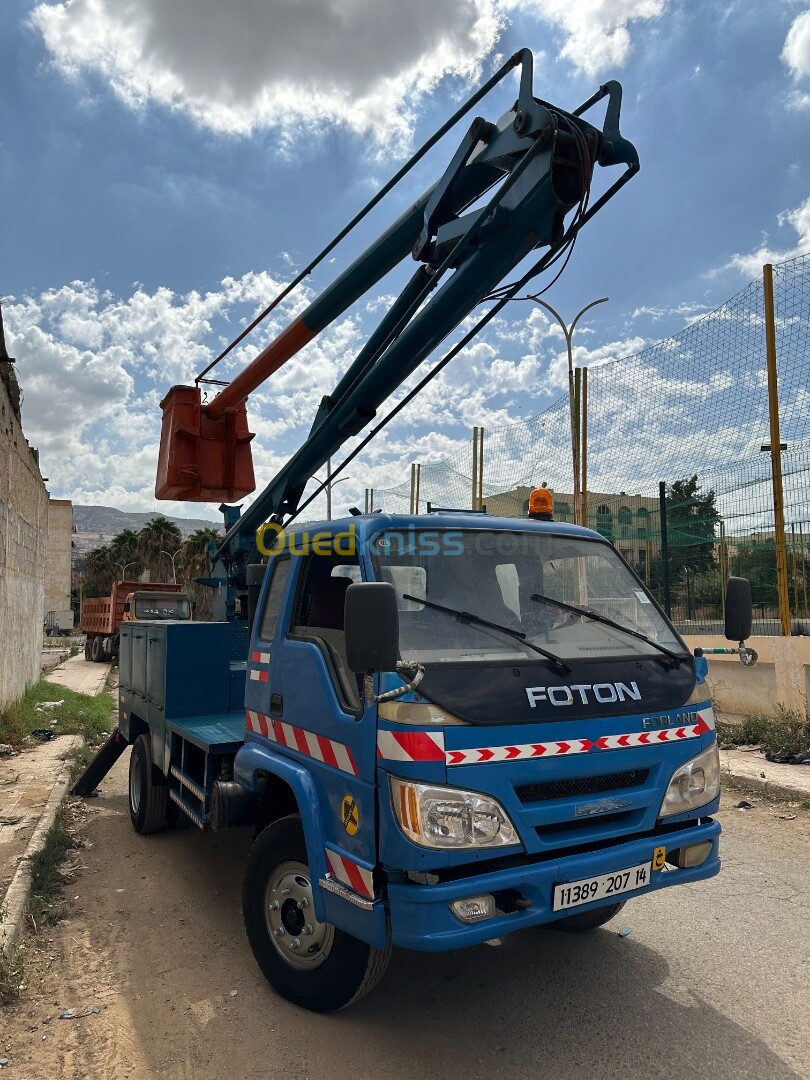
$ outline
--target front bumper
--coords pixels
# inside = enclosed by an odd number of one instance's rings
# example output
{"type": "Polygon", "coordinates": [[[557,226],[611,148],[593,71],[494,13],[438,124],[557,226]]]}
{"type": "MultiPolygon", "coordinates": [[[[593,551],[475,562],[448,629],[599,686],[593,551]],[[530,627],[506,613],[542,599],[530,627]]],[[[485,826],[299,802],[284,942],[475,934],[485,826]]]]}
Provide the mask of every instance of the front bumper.
{"type": "Polygon", "coordinates": [[[420,885],[405,881],[389,881],[388,890],[392,943],[398,946],[423,951],[442,951],[481,943],[527,927],[552,921],[614,902],[605,900],[558,912],[552,912],[552,894],[554,885],[609,873],[651,860],[656,847],[665,846],[668,852],[682,846],[708,840],[712,843],[711,853],[701,866],[688,869],[670,868],[652,872],[650,886],[616,897],[623,901],[671,886],[709,878],[716,875],[720,868],[718,845],[721,828],[718,822],[708,819],[702,823],[594,851],[467,876],[433,885],[420,885]],[[529,903],[528,907],[473,924],[463,924],[448,907],[452,901],[482,894],[511,891],[518,891],[529,903]]]}

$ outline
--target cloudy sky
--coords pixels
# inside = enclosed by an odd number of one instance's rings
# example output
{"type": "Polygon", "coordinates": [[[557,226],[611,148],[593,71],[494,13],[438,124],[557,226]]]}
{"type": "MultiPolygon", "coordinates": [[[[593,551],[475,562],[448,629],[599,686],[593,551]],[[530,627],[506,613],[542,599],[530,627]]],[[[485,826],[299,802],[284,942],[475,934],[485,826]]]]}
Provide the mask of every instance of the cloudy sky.
{"type": "MultiPolygon", "coordinates": [[[[526,45],[535,52],[535,92],[572,109],[608,77],[624,84],[623,131],[639,148],[643,170],[581,235],[568,270],[546,297],[568,317],[596,296],[610,296],[578,330],[578,363],[624,357],[678,330],[740,289],[768,261],[810,251],[810,10],[803,0],[430,0],[44,0],[7,0],[0,46],[0,226],[4,255],[0,283],[8,342],[24,392],[23,423],[57,498],[193,516],[209,513],[203,505],[156,504],[153,494],[161,399],[172,383],[187,382],[317,252],[409,154],[505,56],[526,45]]],[[[362,502],[364,487],[383,488],[406,480],[409,462],[438,459],[465,442],[474,423],[490,428],[541,411],[560,394],[562,336],[533,304],[516,304],[348,469],[350,479],[335,490],[336,509],[362,502]]],[[[333,388],[402,279],[395,274],[330,328],[249,399],[257,479],[264,485],[304,437],[321,396],[333,388]]],[[[441,173],[463,133],[460,129],[331,261],[234,355],[231,376],[364,245],[441,173]]],[[[509,85],[479,108],[492,121],[511,104],[509,85]]]]}

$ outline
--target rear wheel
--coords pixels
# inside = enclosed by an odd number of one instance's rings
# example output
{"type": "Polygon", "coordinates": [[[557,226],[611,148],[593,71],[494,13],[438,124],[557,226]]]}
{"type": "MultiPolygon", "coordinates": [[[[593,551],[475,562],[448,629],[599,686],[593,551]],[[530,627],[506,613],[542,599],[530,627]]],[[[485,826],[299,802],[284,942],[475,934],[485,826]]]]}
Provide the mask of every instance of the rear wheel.
{"type": "Polygon", "coordinates": [[[378,949],[356,939],[331,924],[320,922],[315,915],[312,882],[302,828],[297,815],[275,821],[259,834],[248,856],[243,883],[243,914],[248,937],[255,957],[263,973],[275,990],[289,1001],[316,1012],[328,1012],[340,1009],[358,1000],[372,989],[382,977],[388,965],[391,949],[378,949]]]}
{"type": "Polygon", "coordinates": [[[85,660],[90,661],[92,660],[92,640],[89,636],[86,639],[84,651],[85,660]]]}
{"type": "Polygon", "coordinates": [[[102,639],[100,635],[93,636],[91,647],[91,658],[93,662],[100,662],[103,656],[102,645],[102,639]]]}
{"type": "Polygon", "coordinates": [[[625,905],[625,902],[620,902],[565,917],[550,924],[554,928],[569,932],[586,932],[598,928],[618,914],[625,905]]]}
{"type": "Polygon", "coordinates": [[[139,735],[131,750],[129,773],[129,801],[131,822],[138,833],[147,834],[158,831],[165,826],[168,797],[168,786],[153,764],[148,736],[139,735]]]}

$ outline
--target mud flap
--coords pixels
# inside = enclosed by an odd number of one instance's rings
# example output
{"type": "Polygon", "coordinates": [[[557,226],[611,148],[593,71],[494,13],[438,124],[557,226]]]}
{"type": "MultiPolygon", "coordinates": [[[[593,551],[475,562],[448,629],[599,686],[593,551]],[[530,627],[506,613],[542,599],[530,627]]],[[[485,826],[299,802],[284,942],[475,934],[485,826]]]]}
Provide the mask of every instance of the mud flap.
{"type": "Polygon", "coordinates": [[[76,781],[70,791],[73,796],[90,796],[109,772],[128,746],[128,742],[116,727],[111,735],[76,781]]]}

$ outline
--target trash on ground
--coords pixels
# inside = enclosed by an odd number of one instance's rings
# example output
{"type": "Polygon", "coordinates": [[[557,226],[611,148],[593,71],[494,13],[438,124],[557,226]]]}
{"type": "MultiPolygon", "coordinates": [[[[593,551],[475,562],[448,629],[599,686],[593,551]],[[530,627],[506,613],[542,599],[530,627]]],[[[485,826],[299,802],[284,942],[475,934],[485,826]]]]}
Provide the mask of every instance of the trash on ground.
{"type": "Polygon", "coordinates": [[[233,998],[237,996],[238,992],[236,989],[234,989],[230,991],[229,996],[233,998]]]}
{"type": "Polygon", "coordinates": [[[36,705],[36,711],[45,711],[53,709],[63,705],[64,703],[64,698],[57,701],[45,701],[41,702],[36,705]]]}
{"type": "Polygon", "coordinates": [[[772,816],[780,820],[790,821],[796,819],[796,814],[783,814],[777,813],[772,816]]]}
{"type": "Polygon", "coordinates": [[[622,938],[629,936],[631,933],[631,928],[623,928],[618,932],[618,936],[622,938]]]}
{"type": "Polygon", "coordinates": [[[53,730],[44,728],[39,728],[32,730],[31,735],[44,742],[49,741],[55,737],[55,733],[53,730]]]}
{"type": "Polygon", "coordinates": [[[14,753],[13,748],[10,744],[0,743],[0,756],[10,756],[14,753]]]}
{"type": "Polygon", "coordinates": [[[745,800],[742,800],[736,804],[735,808],[739,810],[749,810],[754,808],[755,804],[745,800]]]}
{"type": "Polygon", "coordinates": [[[101,1006],[96,1005],[81,1009],[66,1009],[59,1013],[58,1019],[73,1019],[85,1017],[92,1014],[99,1014],[102,1010],[101,1006]]]}

